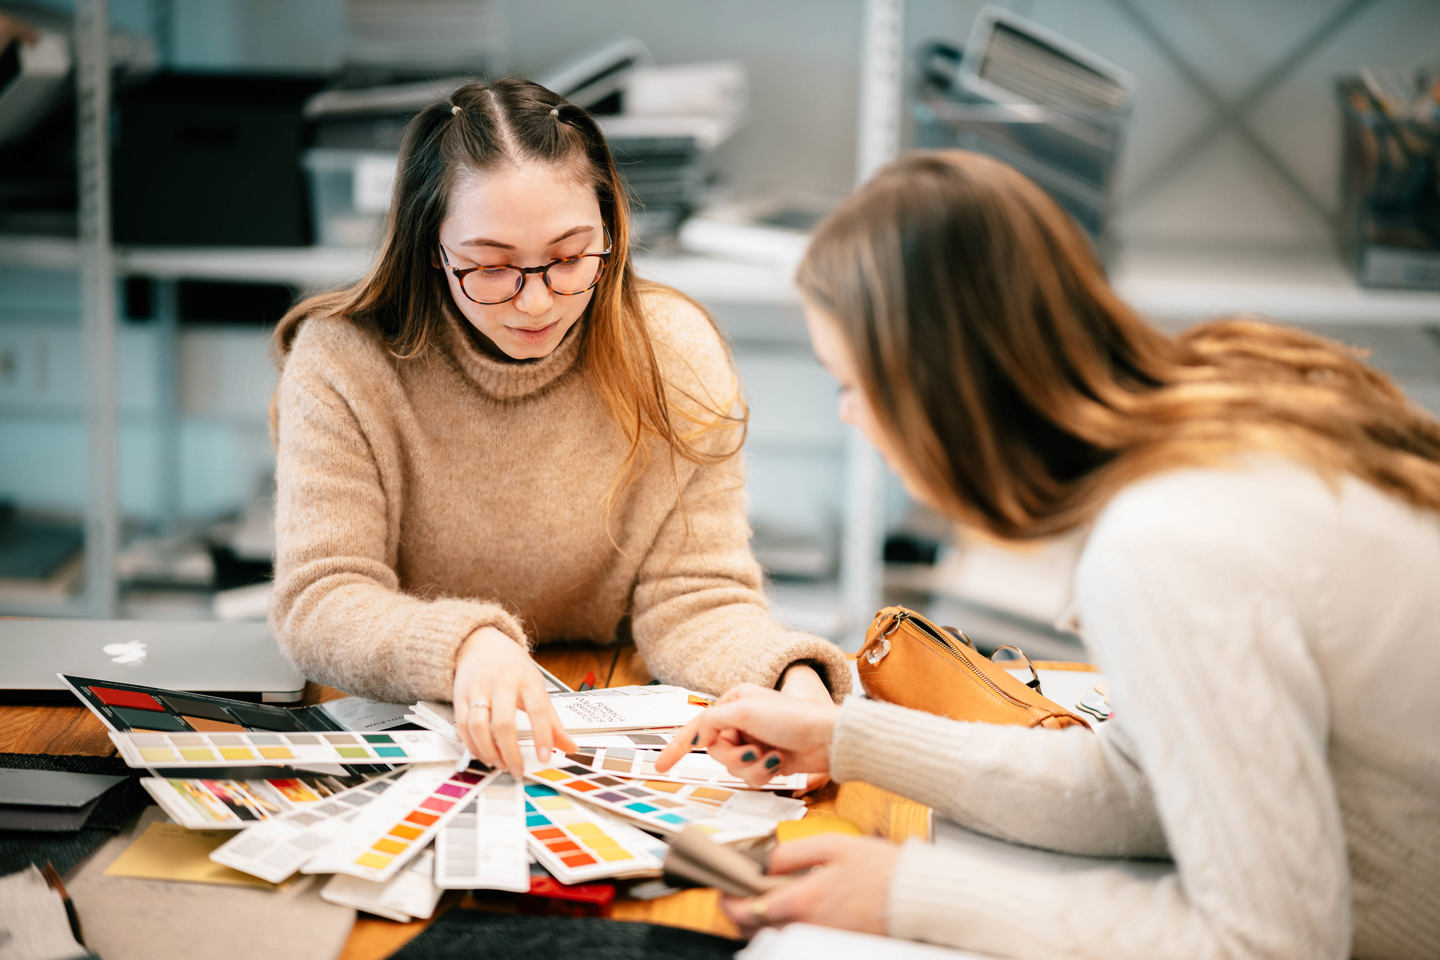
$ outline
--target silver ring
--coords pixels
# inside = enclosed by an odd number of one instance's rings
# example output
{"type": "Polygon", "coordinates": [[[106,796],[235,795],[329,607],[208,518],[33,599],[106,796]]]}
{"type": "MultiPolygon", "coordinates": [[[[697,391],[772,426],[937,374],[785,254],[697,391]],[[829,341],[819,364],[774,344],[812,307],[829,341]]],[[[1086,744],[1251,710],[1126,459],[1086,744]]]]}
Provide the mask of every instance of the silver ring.
{"type": "Polygon", "coordinates": [[[482,698],[478,699],[472,700],[468,703],[471,709],[490,709],[490,705],[487,699],[482,698]]]}

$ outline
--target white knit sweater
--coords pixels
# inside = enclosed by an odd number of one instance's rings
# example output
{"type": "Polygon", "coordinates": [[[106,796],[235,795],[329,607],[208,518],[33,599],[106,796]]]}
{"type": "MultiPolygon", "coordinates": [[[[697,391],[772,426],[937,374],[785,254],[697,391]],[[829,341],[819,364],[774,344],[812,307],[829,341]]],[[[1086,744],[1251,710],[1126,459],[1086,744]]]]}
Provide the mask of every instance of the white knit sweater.
{"type": "Polygon", "coordinates": [[[1280,460],[1258,458],[1232,470],[1194,469],[1158,475],[1122,491],[1098,517],[1077,567],[1073,599],[1089,655],[1108,678],[1116,716],[1095,733],[968,725],[853,697],[843,704],[831,759],[837,780],[863,779],[910,795],[970,829],[1046,850],[980,844],[958,851],[912,842],[903,849],[889,890],[890,933],[1021,958],[1415,958],[1440,956],[1440,537],[1440,515],[1413,509],[1352,478],[1332,488],[1311,472],[1280,460]]]}

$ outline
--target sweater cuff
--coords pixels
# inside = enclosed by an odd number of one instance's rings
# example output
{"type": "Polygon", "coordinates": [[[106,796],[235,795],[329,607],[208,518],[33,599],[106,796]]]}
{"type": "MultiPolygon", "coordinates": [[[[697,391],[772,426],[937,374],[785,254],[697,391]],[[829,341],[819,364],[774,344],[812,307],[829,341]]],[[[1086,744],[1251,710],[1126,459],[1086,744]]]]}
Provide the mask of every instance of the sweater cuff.
{"type": "Polygon", "coordinates": [[[831,775],[837,782],[864,781],[905,795],[906,786],[915,773],[913,762],[907,761],[908,751],[926,742],[935,735],[935,716],[895,705],[858,696],[849,696],[841,703],[831,744],[831,775]]]}
{"type": "Polygon", "coordinates": [[[453,694],[456,659],[461,643],[476,630],[485,627],[493,627],[513,640],[528,652],[530,647],[526,634],[519,620],[499,605],[459,600],[442,600],[426,604],[406,625],[412,639],[414,684],[421,698],[449,702],[453,694]]]}
{"type": "Polygon", "coordinates": [[[845,653],[832,642],[813,635],[796,631],[787,631],[776,648],[773,674],[764,685],[776,688],[783,673],[793,664],[803,662],[812,667],[825,684],[833,699],[838,702],[852,691],[851,671],[845,653]]]}

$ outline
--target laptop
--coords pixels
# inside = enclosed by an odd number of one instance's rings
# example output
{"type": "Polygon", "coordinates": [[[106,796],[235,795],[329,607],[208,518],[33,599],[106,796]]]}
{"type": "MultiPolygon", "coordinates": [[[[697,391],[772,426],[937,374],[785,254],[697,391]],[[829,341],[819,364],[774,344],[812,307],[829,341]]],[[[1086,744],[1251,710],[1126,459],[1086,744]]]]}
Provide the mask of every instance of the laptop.
{"type": "Polygon", "coordinates": [[[158,621],[63,619],[0,620],[0,691],[7,697],[73,697],[59,673],[163,688],[254,699],[272,703],[292,703],[303,697],[305,676],[282,652],[263,621],[158,621]]]}

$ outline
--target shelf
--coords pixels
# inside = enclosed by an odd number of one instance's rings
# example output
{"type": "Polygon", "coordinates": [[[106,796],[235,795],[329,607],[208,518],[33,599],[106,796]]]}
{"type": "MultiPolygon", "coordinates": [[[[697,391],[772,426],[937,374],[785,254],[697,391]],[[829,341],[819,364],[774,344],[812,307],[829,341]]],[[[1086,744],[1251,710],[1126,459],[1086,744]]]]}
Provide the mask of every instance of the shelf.
{"type": "MultiPolygon", "coordinates": [[[[174,280],[183,279],[285,283],[307,288],[335,286],[358,280],[369,264],[369,252],[359,249],[316,247],[288,248],[164,247],[116,247],[115,264],[118,274],[134,274],[174,280]]],[[[79,260],[78,246],[75,240],[59,237],[0,235],[0,263],[28,268],[61,270],[77,268],[79,260]]]]}
{"type": "Polygon", "coordinates": [[[784,305],[799,308],[800,298],[792,283],[794,264],[761,264],[693,254],[682,254],[673,256],[639,256],[635,258],[635,269],[639,275],[671,286],[707,305],[730,303],[784,305]]]}
{"type": "Polygon", "coordinates": [[[46,235],[0,234],[0,265],[20,267],[34,270],[73,271],[79,264],[78,245],[76,239],[46,235]]]}
{"type": "MultiPolygon", "coordinates": [[[[1186,324],[1229,314],[1251,311],[1287,323],[1325,325],[1440,326],[1440,292],[1360,288],[1332,249],[1209,248],[1158,246],[1131,246],[1120,254],[1110,276],[1116,291],[1145,316],[1164,325],[1186,324]]],[[[286,283],[306,289],[325,289],[356,281],[367,269],[371,254],[364,249],[316,247],[286,248],[119,247],[116,251],[116,271],[159,278],[286,283]]],[[[673,286],[707,305],[748,304],[798,308],[800,301],[792,282],[795,264],[787,261],[767,264],[698,254],[661,255],[641,254],[634,261],[638,275],[673,286]]],[[[36,269],[73,269],[78,261],[76,242],[62,237],[0,236],[0,263],[36,269]]]]}
{"type": "MultiPolygon", "coordinates": [[[[357,281],[369,266],[373,252],[360,248],[323,247],[275,248],[181,247],[121,247],[115,249],[117,272],[158,278],[285,283],[309,289],[323,289],[357,281]]],[[[705,303],[800,304],[791,282],[792,268],[695,255],[640,255],[633,259],[638,275],[670,285],[705,303]]],[[[0,235],[0,263],[35,269],[74,269],[78,264],[77,243],[72,239],[48,236],[0,235]]]]}
{"type": "Polygon", "coordinates": [[[1252,312],[1286,323],[1325,325],[1427,326],[1440,324],[1440,291],[1362,289],[1332,248],[1286,249],[1240,247],[1214,248],[1133,245],[1123,250],[1110,274],[1115,290],[1145,316],[1161,324],[1185,324],[1235,313],[1252,312]]]}

